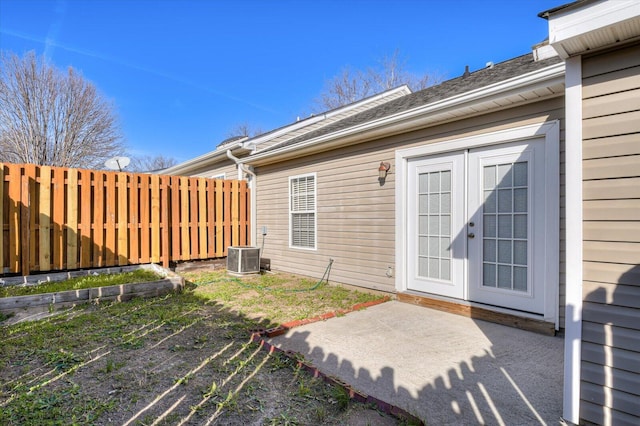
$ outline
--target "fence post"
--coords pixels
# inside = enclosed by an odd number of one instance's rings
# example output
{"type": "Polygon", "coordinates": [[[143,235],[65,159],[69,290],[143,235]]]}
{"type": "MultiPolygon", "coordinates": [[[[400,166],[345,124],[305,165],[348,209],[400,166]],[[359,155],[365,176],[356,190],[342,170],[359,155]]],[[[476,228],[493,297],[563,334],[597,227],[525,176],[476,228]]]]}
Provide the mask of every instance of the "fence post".
{"type": "Polygon", "coordinates": [[[21,237],[20,246],[21,253],[20,260],[20,266],[22,275],[29,275],[30,253],[30,207],[29,176],[21,175],[21,182],[20,207],[20,218],[21,226],[20,239],[21,237]]]}

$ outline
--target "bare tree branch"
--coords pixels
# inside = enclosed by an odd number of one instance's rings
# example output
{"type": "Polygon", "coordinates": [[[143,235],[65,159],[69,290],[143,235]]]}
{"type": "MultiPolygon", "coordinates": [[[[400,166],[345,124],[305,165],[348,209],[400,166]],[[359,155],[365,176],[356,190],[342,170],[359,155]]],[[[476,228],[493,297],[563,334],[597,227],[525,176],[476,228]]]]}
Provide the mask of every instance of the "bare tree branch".
{"type": "Polygon", "coordinates": [[[162,170],[170,167],[178,163],[174,158],[168,157],[161,155],[157,155],[155,156],[145,156],[135,157],[131,159],[131,162],[126,171],[137,172],[152,172],[162,170]]]}
{"type": "Polygon", "coordinates": [[[70,67],[66,73],[53,67],[31,52],[21,58],[14,54],[3,54],[1,58],[0,81],[0,161],[69,167],[101,168],[106,159],[124,153],[124,146],[112,104],[106,101],[93,85],[70,67]]]}
{"type": "Polygon", "coordinates": [[[258,126],[256,126],[245,121],[237,124],[233,125],[227,134],[228,138],[239,136],[243,136],[254,137],[264,133],[264,130],[258,126]]]}
{"type": "Polygon", "coordinates": [[[379,62],[377,67],[371,67],[364,71],[345,68],[336,76],[326,82],[324,90],[316,101],[313,109],[317,112],[337,108],[396,87],[406,84],[412,91],[417,91],[438,83],[443,79],[435,74],[427,73],[423,75],[414,74],[406,70],[405,62],[401,60],[399,50],[395,50],[393,54],[383,57],[379,62]]]}

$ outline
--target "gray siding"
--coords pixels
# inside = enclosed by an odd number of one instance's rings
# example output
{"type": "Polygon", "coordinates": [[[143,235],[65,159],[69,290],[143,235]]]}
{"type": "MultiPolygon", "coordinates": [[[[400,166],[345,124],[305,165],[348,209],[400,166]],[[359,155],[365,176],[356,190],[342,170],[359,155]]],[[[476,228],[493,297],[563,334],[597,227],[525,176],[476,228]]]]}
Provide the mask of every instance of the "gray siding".
{"type": "MultiPolygon", "coordinates": [[[[331,273],[331,281],[391,292],[395,291],[395,278],[386,277],[387,267],[395,265],[395,150],[557,119],[561,119],[561,149],[564,150],[564,116],[563,97],[545,101],[462,120],[387,138],[342,148],[277,164],[259,167],[257,171],[257,229],[267,225],[268,231],[264,244],[264,256],[271,259],[273,269],[305,274],[317,278],[321,277],[331,257],[335,260],[331,273]],[[288,248],[288,176],[317,172],[318,225],[317,250],[313,251],[288,248]],[[377,174],[380,161],[392,162],[392,167],[384,185],[379,184],[377,174]]],[[[564,325],[564,250],[561,251],[560,286],[561,325],[564,325]]],[[[561,198],[561,237],[564,241],[564,202],[561,198]]],[[[561,185],[561,197],[564,197],[564,184],[561,185]]],[[[561,174],[565,166],[561,163],[561,174]]],[[[565,158],[561,152],[561,162],[565,158]]]]}
{"type": "Polygon", "coordinates": [[[581,395],[580,418],[597,424],[637,424],[640,414],[640,287],[640,45],[636,45],[583,58],[583,257],[584,297],[582,334],[581,395]]]}

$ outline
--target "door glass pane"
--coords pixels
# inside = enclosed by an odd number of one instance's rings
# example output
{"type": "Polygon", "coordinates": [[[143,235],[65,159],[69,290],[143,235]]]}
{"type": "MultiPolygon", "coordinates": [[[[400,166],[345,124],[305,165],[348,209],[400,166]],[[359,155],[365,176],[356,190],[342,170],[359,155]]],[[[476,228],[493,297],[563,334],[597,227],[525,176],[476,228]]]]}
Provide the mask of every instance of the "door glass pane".
{"type": "Polygon", "coordinates": [[[527,267],[520,267],[514,266],[513,273],[514,286],[514,290],[527,292],[527,267]]]}
{"type": "Polygon", "coordinates": [[[429,238],[420,236],[418,240],[419,242],[419,247],[418,251],[420,256],[424,256],[428,255],[428,239],[429,238]]]}
{"type": "Polygon", "coordinates": [[[451,170],[444,170],[418,174],[418,195],[419,199],[418,230],[419,234],[418,253],[418,275],[422,277],[449,281],[451,277],[451,201],[451,170]]]}
{"type": "Polygon", "coordinates": [[[440,212],[443,213],[451,213],[451,194],[449,193],[442,193],[441,198],[441,208],[440,212]]]}
{"type": "Polygon", "coordinates": [[[527,168],[528,166],[526,162],[519,162],[514,164],[513,168],[514,170],[514,186],[519,187],[521,186],[526,187],[528,186],[528,172],[527,168]]]}
{"type": "Polygon", "coordinates": [[[507,212],[513,212],[512,199],[512,189],[502,189],[498,191],[498,212],[502,213],[507,212]]]}
{"type": "Polygon", "coordinates": [[[483,175],[484,180],[482,184],[484,200],[482,211],[483,222],[483,285],[507,290],[524,292],[528,291],[528,274],[527,269],[529,244],[528,237],[528,197],[529,193],[528,170],[528,165],[526,161],[483,166],[483,175]]]}
{"type": "Polygon", "coordinates": [[[514,217],[514,237],[517,238],[526,239],[528,232],[527,226],[528,227],[527,214],[515,214],[514,217]]]}
{"type": "Polygon", "coordinates": [[[483,263],[483,285],[489,287],[496,287],[496,265],[492,263],[483,263]]]}
{"type": "Polygon", "coordinates": [[[430,235],[439,235],[440,233],[440,217],[437,215],[430,215],[428,220],[429,228],[428,226],[428,231],[430,235]]]}
{"type": "Polygon", "coordinates": [[[433,257],[437,257],[439,254],[439,239],[436,235],[436,237],[431,237],[431,236],[428,238],[429,242],[429,248],[428,252],[429,256],[433,257]]]}
{"type": "Polygon", "coordinates": [[[439,259],[431,257],[428,259],[429,271],[428,277],[437,279],[440,278],[439,263],[439,259]]]}
{"type": "Polygon", "coordinates": [[[435,214],[439,213],[440,209],[440,196],[437,192],[436,194],[430,193],[428,199],[429,197],[429,213],[435,214]]]}
{"type": "Polygon", "coordinates": [[[442,171],[441,174],[441,188],[442,192],[451,191],[451,172],[449,171],[442,171]]]}
{"type": "Polygon", "coordinates": [[[484,184],[483,188],[486,189],[491,189],[495,188],[496,184],[496,166],[487,166],[485,167],[484,168],[484,184]]]}
{"type": "Polygon", "coordinates": [[[521,265],[527,265],[527,241],[514,241],[514,264],[521,265]]]}
{"type": "Polygon", "coordinates": [[[433,173],[429,173],[429,189],[431,193],[436,193],[440,192],[440,172],[435,172],[433,173]]]}
{"type": "Polygon", "coordinates": [[[496,235],[496,216],[494,215],[489,215],[485,214],[484,217],[484,225],[483,232],[485,237],[495,237],[496,235]]]}
{"type": "Polygon", "coordinates": [[[508,214],[499,214],[498,217],[498,237],[503,238],[512,238],[512,215],[508,214]]]}
{"type": "Polygon", "coordinates": [[[507,289],[511,289],[512,287],[511,266],[502,265],[498,265],[498,288],[507,289]]]}
{"type": "Polygon", "coordinates": [[[451,231],[450,224],[451,220],[450,215],[443,215],[440,217],[441,227],[441,231],[442,235],[451,235],[451,231]]]}

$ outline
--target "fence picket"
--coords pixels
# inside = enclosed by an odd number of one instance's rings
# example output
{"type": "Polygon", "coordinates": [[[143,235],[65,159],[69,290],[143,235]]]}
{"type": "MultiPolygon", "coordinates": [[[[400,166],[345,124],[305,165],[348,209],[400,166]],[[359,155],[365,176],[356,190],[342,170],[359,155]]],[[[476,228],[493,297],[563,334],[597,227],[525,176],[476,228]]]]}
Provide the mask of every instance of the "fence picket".
{"type": "Polygon", "coordinates": [[[4,198],[5,190],[5,165],[2,163],[0,163],[0,274],[4,273],[5,262],[4,257],[4,252],[5,241],[8,241],[4,234],[5,226],[4,218],[5,216],[5,196],[4,198]]]}
{"type": "Polygon", "coordinates": [[[189,178],[189,231],[190,253],[190,259],[198,259],[199,257],[198,251],[199,247],[198,242],[198,195],[197,178],[189,178]]]}
{"type": "Polygon", "coordinates": [[[207,216],[206,220],[207,226],[207,256],[211,258],[215,257],[215,181],[213,180],[206,181],[207,207],[207,216]]]}
{"type": "Polygon", "coordinates": [[[129,236],[128,241],[128,263],[136,264],[139,263],[139,234],[140,230],[139,223],[139,183],[140,175],[133,174],[129,174],[129,184],[128,211],[129,209],[128,232],[129,236]]]}
{"type": "Polygon", "coordinates": [[[181,260],[190,260],[189,228],[189,199],[188,186],[189,182],[187,177],[180,177],[180,203],[181,249],[182,249],[181,256],[181,260]]]}
{"type": "Polygon", "coordinates": [[[169,224],[169,192],[170,176],[160,176],[161,218],[160,216],[161,224],[160,230],[161,246],[161,255],[163,267],[169,268],[171,259],[169,248],[169,239],[171,230],[169,224]]]}
{"type": "Polygon", "coordinates": [[[44,166],[9,164],[0,163],[0,273],[21,273],[26,275],[31,272],[121,265],[154,262],[169,266],[171,261],[225,257],[228,245],[246,245],[249,224],[248,216],[248,191],[246,182],[183,177],[113,172],[44,166]]]}
{"type": "Polygon", "coordinates": [[[64,269],[65,259],[66,235],[64,231],[65,203],[66,190],[65,181],[66,170],[61,168],[53,168],[53,209],[53,252],[52,256],[53,264],[53,269],[64,269]]]}
{"type": "Polygon", "coordinates": [[[20,219],[21,189],[21,167],[17,166],[9,169],[9,188],[8,192],[9,200],[9,250],[9,264],[10,272],[18,272],[20,269],[20,219]]]}
{"type": "Polygon", "coordinates": [[[203,178],[198,178],[198,217],[199,239],[199,258],[203,259],[207,258],[207,230],[206,228],[207,208],[206,197],[207,199],[206,186],[206,180],[203,178]]]}
{"type": "Polygon", "coordinates": [[[180,238],[181,234],[180,217],[180,178],[177,176],[170,176],[171,194],[171,238],[172,242],[171,247],[171,257],[175,260],[181,259],[181,244],[180,238]]]}
{"type": "Polygon", "coordinates": [[[116,173],[107,173],[106,186],[105,191],[106,197],[106,201],[105,205],[106,209],[106,216],[105,245],[106,253],[104,253],[106,265],[114,265],[116,241],[116,173]]]}
{"type": "Polygon", "coordinates": [[[93,260],[92,265],[95,267],[101,267],[105,265],[105,261],[103,247],[104,243],[105,217],[105,202],[104,198],[105,188],[105,173],[101,171],[94,172],[93,191],[93,236],[93,260]]]}
{"type": "Polygon", "coordinates": [[[149,184],[150,180],[150,175],[140,175],[141,180],[140,187],[139,207],[140,215],[140,257],[139,259],[140,263],[148,263],[150,258],[150,188],[149,184]]]}
{"type": "Polygon", "coordinates": [[[223,181],[224,195],[223,213],[224,227],[224,241],[223,252],[226,257],[227,254],[227,247],[231,246],[233,243],[231,236],[232,219],[231,212],[231,182],[223,181]]]}
{"type": "Polygon", "coordinates": [[[160,210],[161,206],[160,201],[160,184],[158,175],[153,175],[151,178],[151,222],[152,226],[151,235],[151,262],[155,263],[159,262],[160,258],[160,210]]]}
{"type": "Polygon", "coordinates": [[[214,183],[216,188],[215,193],[215,232],[216,252],[216,256],[224,256],[224,220],[223,211],[224,189],[224,180],[216,180],[214,183]]]}
{"type": "Polygon", "coordinates": [[[78,266],[78,184],[78,169],[69,169],[67,176],[67,201],[66,205],[67,209],[67,218],[66,229],[67,243],[66,248],[67,258],[66,269],[76,269],[78,266]]]}
{"type": "MultiPolygon", "coordinates": [[[[48,271],[51,267],[51,218],[51,189],[52,171],[50,166],[43,166],[40,170],[39,210],[39,247],[38,270],[43,271],[48,271]]],[[[0,197],[1,200],[1,192],[0,197]]]]}
{"type": "Polygon", "coordinates": [[[92,200],[92,187],[93,173],[88,170],[81,170],[79,183],[80,187],[80,258],[80,268],[87,268],[91,266],[92,245],[91,226],[92,210],[94,206],[92,200]]]}
{"type": "Polygon", "coordinates": [[[128,206],[127,202],[128,194],[128,177],[126,173],[121,172],[116,175],[117,179],[117,187],[118,193],[117,198],[118,202],[117,209],[117,249],[118,265],[126,265],[129,253],[128,250],[128,206]]]}
{"type": "Polygon", "coordinates": [[[22,242],[28,250],[28,258],[23,260],[23,268],[32,271],[36,269],[36,262],[38,259],[37,253],[38,241],[38,228],[37,223],[38,215],[36,214],[39,203],[38,197],[35,191],[37,174],[36,166],[32,164],[26,164],[24,167],[24,184],[22,192],[22,196],[24,200],[22,207],[26,209],[25,214],[28,219],[29,227],[28,232],[26,232],[22,242]]]}

